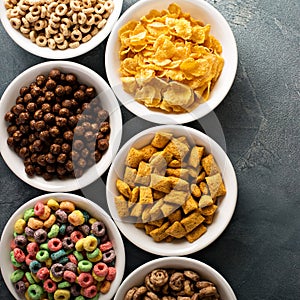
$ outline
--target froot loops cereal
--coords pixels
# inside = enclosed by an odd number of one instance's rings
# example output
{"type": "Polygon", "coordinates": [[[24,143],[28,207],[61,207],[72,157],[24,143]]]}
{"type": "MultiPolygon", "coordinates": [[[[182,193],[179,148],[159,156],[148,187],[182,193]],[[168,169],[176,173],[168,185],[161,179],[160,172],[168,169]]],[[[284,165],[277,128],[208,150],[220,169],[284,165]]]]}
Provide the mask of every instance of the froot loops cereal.
{"type": "Polygon", "coordinates": [[[17,294],[28,300],[50,299],[59,300],[65,300],[72,299],[76,300],[93,299],[98,299],[100,294],[105,294],[110,290],[111,282],[116,278],[116,270],[115,266],[116,254],[106,230],[105,224],[100,220],[93,218],[85,211],[75,206],[73,202],[66,200],[59,202],[52,198],[45,203],[40,201],[36,203],[34,207],[26,210],[21,218],[14,223],[14,237],[11,242],[10,258],[15,270],[10,277],[11,281],[14,285],[17,294]]]}

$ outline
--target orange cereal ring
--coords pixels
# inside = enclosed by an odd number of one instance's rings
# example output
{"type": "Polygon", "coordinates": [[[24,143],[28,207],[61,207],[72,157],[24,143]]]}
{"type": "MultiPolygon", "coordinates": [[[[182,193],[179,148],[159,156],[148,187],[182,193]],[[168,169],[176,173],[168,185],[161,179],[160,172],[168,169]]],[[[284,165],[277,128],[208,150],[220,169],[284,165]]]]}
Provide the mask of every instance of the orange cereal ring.
{"type": "Polygon", "coordinates": [[[74,203],[73,203],[69,201],[62,201],[60,204],[60,209],[64,210],[65,212],[70,213],[74,211],[75,210],[75,206],[74,203]]]}
{"type": "Polygon", "coordinates": [[[72,225],[77,226],[84,224],[85,221],[83,213],[79,210],[74,210],[70,215],[69,213],[68,220],[72,225]]]}
{"type": "Polygon", "coordinates": [[[42,220],[43,220],[43,221],[48,219],[51,213],[51,209],[47,206],[44,206],[44,210],[43,214],[38,217],[42,220]]]}

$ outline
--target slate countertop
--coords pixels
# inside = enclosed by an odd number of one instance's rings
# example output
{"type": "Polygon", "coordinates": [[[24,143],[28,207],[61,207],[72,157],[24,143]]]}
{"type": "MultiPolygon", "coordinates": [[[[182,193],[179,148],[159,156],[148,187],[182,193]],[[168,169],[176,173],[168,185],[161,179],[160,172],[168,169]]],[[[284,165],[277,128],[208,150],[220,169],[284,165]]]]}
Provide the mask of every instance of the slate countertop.
{"type": "MultiPolygon", "coordinates": [[[[209,0],[224,16],[230,24],[236,39],[239,55],[239,61],[236,79],[228,95],[212,114],[203,119],[186,125],[197,128],[215,121],[219,122],[221,131],[217,132],[206,129],[206,133],[216,139],[226,151],[234,166],[238,181],[238,199],[235,212],[229,225],[221,236],[207,248],[188,256],[200,260],[210,265],[223,275],[233,288],[238,299],[300,299],[300,217],[300,173],[299,147],[300,131],[299,88],[300,80],[299,42],[300,32],[300,4],[298,0],[214,0],[209,0]]],[[[0,156],[0,234],[11,215],[19,206],[34,197],[45,193],[22,182],[9,169],[0,156]]],[[[0,96],[15,77],[27,68],[45,60],[25,52],[10,39],[0,23],[0,96]]],[[[105,42],[85,55],[71,60],[91,68],[105,78],[104,59],[105,42]]],[[[137,267],[157,256],[143,252],[124,238],[127,256],[125,276],[137,267]]],[[[152,124],[136,118],[122,106],[122,112],[127,134],[123,135],[123,142],[129,137],[152,124]]],[[[104,180],[100,179],[83,190],[75,192],[93,200],[99,193],[104,196],[104,180]]],[[[7,289],[0,274],[0,299],[14,299],[7,289]]],[[[136,1],[132,0],[124,0],[123,12],[136,1]]]]}

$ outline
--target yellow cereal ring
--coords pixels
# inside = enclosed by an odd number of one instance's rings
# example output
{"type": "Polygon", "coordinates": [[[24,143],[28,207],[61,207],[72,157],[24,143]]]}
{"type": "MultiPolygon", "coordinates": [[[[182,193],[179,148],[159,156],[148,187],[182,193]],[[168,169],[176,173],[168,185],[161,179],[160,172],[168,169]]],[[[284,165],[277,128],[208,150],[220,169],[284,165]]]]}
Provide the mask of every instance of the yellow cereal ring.
{"type": "Polygon", "coordinates": [[[98,220],[94,218],[91,218],[90,217],[89,222],[91,225],[97,221],[98,220]]]}
{"type": "Polygon", "coordinates": [[[52,260],[50,257],[44,262],[47,268],[50,268],[52,265],[52,260]]]}
{"type": "Polygon", "coordinates": [[[46,221],[44,221],[44,227],[49,228],[54,224],[56,220],[56,216],[53,214],[52,213],[46,221]]]}
{"type": "Polygon", "coordinates": [[[35,238],[33,237],[31,237],[27,236],[27,240],[30,242],[35,242],[35,238]]]}
{"type": "Polygon", "coordinates": [[[82,212],[78,210],[74,210],[73,212],[69,214],[68,219],[68,220],[72,225],[77,226],[84,224],[85,220],[84,216],[82,212]]]}
{"type": "Polygon", "coordinates": [[[25,295],[25,299],[28,300],[33,300],[29,297],[28,293],[28,290],[26,290],[25,295]]]}
{"type": "Polygon", "coordinates": [[[49,199],[47,203],[47,206],[51,208],[50,209],[54,210],[55,211],[59,209],[60,207],[59,203],[54,199],[49,199]]]}
{"type": "Polygon", "coordinates": [[[38,283],[40,282],[40,279],[35,275],[37,274],[35,274],[31,272],[32,273],[30,273],[35,282],[38,283]]]}
{"type": "Polygon", "coordinates": [[[21,234],[25,232],[24,231],[26,226],[26,221],[23,219],[19,219],[15,222],[14,226],[14,230],[17,234],[21,234]]]}
{"type": "Polygon", "coordinates": [[[75,245],[75,246],[76,251],[80,251],[79,252],[83,251],[84,247],[83,245],[84,243],[85,238],[81,238],[83,239],[78,240],[75,245]]]}
{"type": "Polygon", "coordinates": [[[57,289],[54,293],[54,300],[66,300],[70,299],[70,291],[68,290],[61,289],[57,289]]]}
{"type": "Polygon", "coordinates": [[[50,277],[54,282],[58,282],[62,281],[63,277],[54,277],[51,271],[50,272],[50,277]]]}
{"type": "Polygon", "coordinates": [[[74,203],[73,203],[69,201],[62,201],[60,204],[60,209],[64,210],[65,212],[70,213],[74,211],[75,210],[75,206],[74,203]]]}
{"type": "Polygon", "coordinates": [[[29,227],[34,230],[36,230],[42,228],[43,228],[44,223],[42,223],[44,222],[36,218],[32,217],[30,217],[28,221],[28,225],[27,223],[28,227],[29,227]]]}
{"type": "Polygon", "coordinates": [[[49,206],[45,205],[44,208],[44,213],[38,217],[40,218],[40,219],[44,221],[48,219],[50,216],[51,212],[51,208],[49,206]]]}
{"type": "Polygon", "coordinates": [[[105,278],[105,276],[98,276],[93,272],[95,271],[92,271],[92,275],[94,279],[98,282],[100,282],[104,280],[105,278]]]}
{"type": "Polygon", "coordinates": [[[84,249],[89,252],[91,252],[95,250],[97,246],[98,242],[96,238],[93,236],[86,236],[88,237],[84,238],[83,245],[84,249]]]}

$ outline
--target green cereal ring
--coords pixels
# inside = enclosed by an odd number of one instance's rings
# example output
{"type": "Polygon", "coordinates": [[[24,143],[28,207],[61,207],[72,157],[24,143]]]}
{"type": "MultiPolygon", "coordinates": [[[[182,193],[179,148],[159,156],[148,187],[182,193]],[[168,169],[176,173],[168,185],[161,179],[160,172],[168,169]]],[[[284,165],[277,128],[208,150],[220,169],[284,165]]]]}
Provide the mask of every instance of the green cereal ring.
{"type": "Polygon", "coordinates": [[[48,244],[49,243],[42,243],[43,244],[40,244],[39,248],[41,249],[39,250],[44,250],[49,251],[48,244]]]}
{"type": "Polygon", "coordinates": [[[24,212],[24,216],[23,217],[26,222],[27,222],[30,217],[34,217],[34,208],[30,208],[28,209],[24,212]]]}
{"type": "Polygon", "coordinates": [[[71,283],[70,283],[66,281],[62,281],[64,282],[60,282],[58,285],[59,290],[60,289],[67,288],[71,286],[71,283]]]}
{"type": "Polygon", "coordinates": [[[59,229],[59,233],[60,235],[64,235],[66,230],[66,224],[62,224],[59,229]]]}
{"type": "Polygon", "coordinates": [[[92,259],[98,256],[100,251],[99,248],[97,248],[92,252],[87,252],[86,255],[88,259],[92,259]]]}
{"type": "Polygon", "coordinates": [[[36,255],[36,259],[40,262],[42,262],[46,261],[49,257],[49,252],[46,250],[42,250],[38,251],[36,255]]]}
{"type": "Polygon", "coordinates": [[[84,298],[81,294],[80,296],[78,296],[73,300],[85,300],[85,296],[84,298]]]}
{"type": "Polygon", "coordinates": [[[80,261],[84,259],[83,255],[79,252],[78,251],[74,251],[73,254],[76,258],[78,262],[79,261],[80,261]]]}
{"type": "Polygon", "coordinates": [[[33,300],[40,300],[44,292],[43,288],[37,284],[33,284],[29,286],[27,290],[29,298],[33,300]]]}
{"type": "Polygon", "coordinates": [[[79,270],[83,272],[88,272],[92,269],[93,265],[90,261],[86,260],[81,260],[80,262],[79,260],[78,266],[79,270]]]}
{"type": "Polygon", "coordinates": [[[19,281],[23,278],[24,274],[24,271],[23,271],[19,269],[15,270],[10,276],[10,280],[14,283],[18,282],[19,281]]]}
{"type": "Polygon", "coordinates": [[[51,238],[49,239],[56,237],[59,233],[59,226],[57,224],[53,224],[51,227],[49,232],[48,233],[48,238],[51,238]]]}
{"type": "MultiPolygon", "coordinates": [[[[63,257],[60,259],[59,259],[58,263],[63,264],[63,265],[67,263],[68,261],[69,263],[69,259],[66,255],[65,257],[63,257]]],[[[65,254],[68,255],[68,253],[65,254]]]]}
{"type": "Polygon", "coordinates": [[[30,272],[26,272],[25,275],[26,278],[30,284],[35,284],[35,281],[32,276],[30,272]]]}

